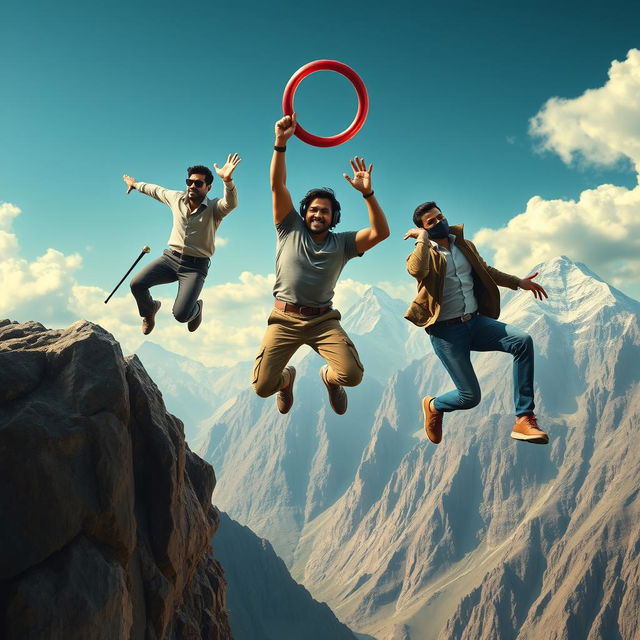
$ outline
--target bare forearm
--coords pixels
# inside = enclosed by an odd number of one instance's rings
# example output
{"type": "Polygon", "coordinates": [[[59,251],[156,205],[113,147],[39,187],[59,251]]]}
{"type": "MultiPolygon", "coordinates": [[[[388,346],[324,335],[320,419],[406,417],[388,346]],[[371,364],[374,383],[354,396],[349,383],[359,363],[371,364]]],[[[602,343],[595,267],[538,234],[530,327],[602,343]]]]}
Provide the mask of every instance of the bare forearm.
{"type": "Polygon", "coordinates": [[[370,226],[357,232],[355,241],[358,253],[363,253],[388,237],[390,233],[386,218],[379,204],[373,195],[366,199],[369,217],[370,226]]]}
{"type": "MultiPolygon", "coordinates": [[[[277,188],[286,188],[286,153],[281,151],[277,151],[274,149],[271,162],[270,169],[271,188],[273,190],[277,188]]],[[[274,147],[286,147],[287,140],[276,137],[274,143],[274,147]]]]}
{"type": "Polygon", "coordinates": [[[370,226],[373,235],[380,241],[386,239],[390,234],[388,223],[385,215],[374,194],[373,195],[365,199],[368,211],[370,226]]]}
{"type": "MultiPolygon", "coordinates": [[[[270,178],[272,194],[272,200],[274,223],[279,224],[288,214],[292,210],[293,206],[290,194],[286,186],[286,163],[284,151],[278,151],[274,149],[270,167],[270,178]]],[[[276,136],[275,143],[275,147],[286,147],[287,139],[276,136]]]]}

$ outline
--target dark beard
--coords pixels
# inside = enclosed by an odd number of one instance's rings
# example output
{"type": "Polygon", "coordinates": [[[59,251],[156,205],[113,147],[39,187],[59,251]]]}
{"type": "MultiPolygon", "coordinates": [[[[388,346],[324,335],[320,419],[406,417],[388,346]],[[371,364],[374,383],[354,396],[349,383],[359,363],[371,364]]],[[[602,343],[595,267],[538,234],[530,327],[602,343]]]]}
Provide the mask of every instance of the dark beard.
{"type": "Polygon", "coordinates": [[[323,225],[321,229],[319,230],[313,230],[310,223],[306,224],[307,229],[311,235],[318,235],[323,233],[329,230],[330,226],[330,223],[323,225]]]}

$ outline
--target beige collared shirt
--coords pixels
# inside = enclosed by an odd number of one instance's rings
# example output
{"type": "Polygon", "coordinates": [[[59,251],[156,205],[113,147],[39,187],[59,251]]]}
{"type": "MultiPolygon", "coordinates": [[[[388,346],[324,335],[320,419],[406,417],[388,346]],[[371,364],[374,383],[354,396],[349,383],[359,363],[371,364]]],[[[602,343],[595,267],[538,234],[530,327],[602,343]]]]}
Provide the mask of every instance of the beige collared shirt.
{"type": "Polygon", "coordinates": [[[222,198],[205,199],[195,211],[190,211],[186,191],[176,191],[167,189],[151,183],[139,182],[134,183],[135,189],[164,203],[170,207],[173,217],[173,225],[168,244],[171,249],[190,256],[201,257],[211,257],[215,250],[215,237],[216,231],[223,218],[237,206],[237,193],[233,181],[224,182],[224,194],[222,198]]]}

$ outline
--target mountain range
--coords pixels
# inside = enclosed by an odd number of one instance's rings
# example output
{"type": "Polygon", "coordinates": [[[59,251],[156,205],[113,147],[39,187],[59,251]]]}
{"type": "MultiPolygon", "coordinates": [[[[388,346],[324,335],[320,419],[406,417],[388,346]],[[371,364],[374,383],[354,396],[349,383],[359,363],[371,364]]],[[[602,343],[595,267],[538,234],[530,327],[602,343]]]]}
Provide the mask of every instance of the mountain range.
{"type": "Polygon", "coordinates": [[[298,581],[354,630],[382,640],[567,638],[630,639],[640,637],[637,614],[640,604],[640,514],[637,430],[640,416],[640,356],[639,305],[580,264],[562,256],[535,267],[550,299],[538,302],[528,292],[506,292],[501,319],[531,333],[536,347],[536,410],[541,426],[551,434],[550,446],[540,447],[509,439],[513,416],[510,356],[498,353],[475,353],[473,361],[484,395],[478,408],[445,416],[443,441],[437,447],[427,441],[422,430],[421,397],[450,389],[451,383],[423,331],[416,331],[402,316],[407,304],[372,288],[344,314],[344,325],[358,348],[365,367],[365,381],[349,391],[349,412],[343,417],[332,414],[317,371],[322,361],[312,352],[299,357],[295,405],[287,416],[278,415],[271,399],[261,400],[246,386],[216,410],[200,452],[215,467],[219,481],[213,500],[235,519],[270,541],[298,581]]]}

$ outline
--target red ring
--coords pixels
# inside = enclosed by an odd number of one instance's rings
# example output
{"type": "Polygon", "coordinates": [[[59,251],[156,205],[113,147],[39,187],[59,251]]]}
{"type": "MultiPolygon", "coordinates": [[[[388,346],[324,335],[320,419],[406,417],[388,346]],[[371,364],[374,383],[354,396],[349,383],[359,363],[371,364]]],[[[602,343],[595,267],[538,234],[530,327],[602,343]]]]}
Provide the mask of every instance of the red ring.
{"type": "Polygon", "coordinates": [[[314,72],[326,70],[339,73],[352,82],[358,97],[358,108],[355,118],[349,127],[341,133],[333,136],[323,137],[312,134],[307,131],[298,123],[294,134],[303,141],[314,146],[323,147],[337,146],[351,139],[362,127],[367,117],[369,105],[368,95],[364,83],[358,74],[346,64],[332,60],[316,60],[305,65],[296,71],[285,86],[282,102],[283,115],[290,115],[294,112],[293,103],[294,94],[298,86],[303,79],[314,72]]]}

